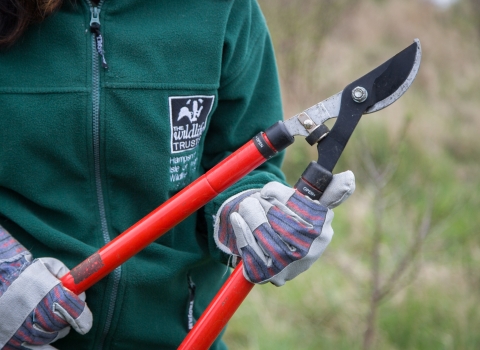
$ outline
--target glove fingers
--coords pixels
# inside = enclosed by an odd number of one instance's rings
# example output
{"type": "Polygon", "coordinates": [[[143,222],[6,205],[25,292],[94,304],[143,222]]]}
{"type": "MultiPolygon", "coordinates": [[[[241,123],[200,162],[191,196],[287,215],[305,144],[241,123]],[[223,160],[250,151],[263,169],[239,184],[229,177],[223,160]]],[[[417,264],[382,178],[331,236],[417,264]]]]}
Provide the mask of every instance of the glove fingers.
{"type": "Polygon", "coordinates": [[[295,192],[295,189],[282,184],[278,182],[270,182],[264,186],[260,192],[261,197],[276,205],[280,204],[278,203],[286,204],[295,192]]]}
{"type": "Polygon", "coordinates": [[[85,303],[77,296],[67,290],[63,289],[64,294],[63,297],[53,304],[53,311],[58,315],[64,319],[70,325],[80,334],[86,334],[90,329],[92,327],[93,319],[92,313],[85,303]]]}
{"type": "MultiPolygon", "coordinates": [[[[272,230],[269,214],[266,213],[264,204],[265,200],[258,200],[252,197],[250,197],[243,200],[239,207],[238,214],[248,226],[249,238],[248,244],[259,254],[260,250],[267,259],[263,259],[267,267],[270,267],[272,263],[272,258],[283,260],[281,256],[293,251],[296,249],[289,249],[289,248],[278,234],[272,230]],[[279,250],[283,253],[278,254],[279,250]]],[[[269,206],[268,213],[277,208],[269,206]]],[[[292,217],[290,220],[296,222],[292,217]]]]}
{"type": "Polygon", "coordinates": [[[267,266],[271,266],[272,260],[265,252],[257,242],[250,228],[243,218],[238,213],[234,212],[230,217],[232,228],[235,234],[239,252],[241,252],[242,259],[244,260],[243,271],[244,277],[249,281],[253,283],[259,283],[265,280],[269,277],[267,266]]]}
{"type": "MultiPolygon", "coordinates": [[[[85,303],[85,292],[77,296],[60,285],[54,288],[51,293],[54,300],[53,305],[53,311],[60,317],[73,327],[78,333],[83,334],[87,333],[91,328],[93,321],[93,317],[91,312],[85,303]]],[[[60,278],[70,271],[63,262],[53,258],[42,258],[40,259],[51,273],[58,278],[60,278]]]]}
{"type": "Polygon", "coordinates": [[[302,256],[306,254],[312,242],[320,233],[321,226],[316,228],[312,225],[307,223],[307,225],[297,217],[286,216],[282,211],[277,208],[272,208],[268,214],[269,222],[270,226],[275,234],[282,243],[288,247],[290,252],[299,252],[302,256]]]}
{"type": "Polygon", "coordinates": [[[234,234],[230,224],[230,214],[236,211],[241,201],[246,197],[260,190],[247,190],[232,197],[221,205],[214,219],[214,239],[217,246],[219,248],[224,252],[230,255],[235,255],[240,256],[237,247],[234,234]]]}
{"type": "Polygon", "coordinates": [[[40,346],[51,343],[66,336],[70,332],[70,327],[62,327],[60,331],[55,330],[45,329],[42,326],[45,322],[39,322],[38,314],[34,313],[29,316],[18,330],[9,340],[6,349],[19,349],[28,348],[34,346],[40,346]]]}
{"type": "Polygon", "coordinates": [[[247,279],[254,283],[264,283],[269,281],[278,286],[283,285],[286,280],[292,279],[295,275],[291,276],[288,268],[291,264],[302,260],[302,256],[309,250],[301,250],[287,244],[270,225],[264,224],[256,229],[254,234],[259,243],[271,258],[270,265],[261,264],[253,258],[255,255],[251,253],[248,246],[242,251],[244,260],[244,274],[246,274],[247,279]],[[287,275],[280,273],[287,270],[287,275]],[[272,278],[273,276],[278,276],[273,281],[272,278]]]}
{"type": "MultiPolygon", "coordinates": [[[[264,252],[267,257],[272,258],[274,262],[278,262],[278,268],[282,268],[292,261],[306,255],[310,246],[312,241],[320,234],[321,226],[325,217],[326,209],[321,207],[316,203],[304,197],[296,199],[307,201],[309,206],[313,206],[313,210],[308,210],[309,218],[317,227],[306,221],[289,209],[285,213],[286,205],[276,206],[270,206],[268,213],[264,212],[265,207],[262,203],[266,200],[260,200],[250,197],[243,200],[239,207],[238,214],[248,226],[249,236],[249,240],[245,243],[255,246],[255,251],[259,252],[257,246],[264,252]]],[[[288,188],[290,197],[295,190],[288,188]]],[[[268,267],[272,266],[269,260],[268,267]]],[[[294,203],[289,204],[295,206],[294,203]]]]}
{"type": "Polygon", "coordinates": [[[254,234],[263,250],[272,258],[272,264],[278,269],[282,269],[292,261],[301,257],[301,251],[296,247],[285,242],[285,240],[270,225],[266,224],[255,230],[254,234]]]}
{"type": "Polygon", "coordinates": [[[320,199],[319,202],[330,209],[332,209],[336,207],[346,200],[355,190],[355,179],[354,175],[351,171],[347,171],[335,175],[320,199]]]}
{"type": "Polygon", "coordinates": [[[285,282],[295,278],[299,274],[305,271],[321,256],[333,237],[333,230],[331,226],[331,222],[333,218],[333,210],[328,210],[323,228],[321,234],[313,242],[306,256],[300,259],[294,261],[283,269],[276,275],[271,278],[270,282],[277,286],[282,286],[285,282]]]}
{"type": "Polygon", "coordinates": [[[244,220],[247,224],[252,233],[255,229],[268,221],[266,214],[266,212],[258,199],[252,197],[248,197],[241,202],[239,206],[238,213],[244,220]]]}
{"type": "Polygon", "coordinates": [[[251,232],[248,226],[239,214],[232,214],[234,218],[231,225],[235,225],[236,229],[243,224],[243,233],[248,232],[248,236],[252,237],[253,241],[241,248],[241,254],[244,261],[244,276],[250,281],[254,283],[262,283],[268,281],[270,277],[276,274],[295,259],[290,256],[298,253],[294,251],[290,251],[288,247],[271,228],[268,224],[264,224],[256,229],[254,233],[251,232]]]}
{"type": "Polygon", "coordinates": [[[239,251],[243,250],[247,247],[250,247],[255,254],[258,259],[260,259],[266,266],[269,262],[269,257],[264,251],[258,244],[248,224],[239,213],[234,212],[230,216],[231,225],[235,235],[238,249],[239,251]]]}
{"type": "Polygon", "coordinates": [[[59,279],[69,272],[69,270],[64,263],[57,259],[53,258],[47,258],[49,257],[45,258],[41,258],[37,259],[40,260],[50,272],[52,274],[59,279]]]}

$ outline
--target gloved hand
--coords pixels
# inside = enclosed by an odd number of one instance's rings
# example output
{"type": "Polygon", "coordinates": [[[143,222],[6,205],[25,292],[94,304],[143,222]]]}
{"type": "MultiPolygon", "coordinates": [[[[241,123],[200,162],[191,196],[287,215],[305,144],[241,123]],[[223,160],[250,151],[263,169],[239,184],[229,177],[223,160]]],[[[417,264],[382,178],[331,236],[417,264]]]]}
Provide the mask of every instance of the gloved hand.
{"type": "Polygon", "coordinates": [[[243,272],[246,279],[254,283],[263,283],[270,282],[278,286],[282,285],[310,267],[321,255],[331,240],[333,233],[331,225],[333,214],[332,208],[336,207],[350,196],[355,188],[355,180],[352,172],[349,171],[335,175],[319,201],[312,200],[293,189],[277,182],[270,182],[261,189],[248,190],[230,198],[220,207],[215,219],[214,236],[217,246],[224,252],[242,258],[244,268],[243,272]]]}
{"type": "Polygon", "coordinates": [[[28,349],[47,350],[55,348],[48,344],[66,336],[72,327],[81,334],[87,333],[92,325],[92,315],[85,303],[85,293],[78,296],[62,287],[58,278],[70,271],[63,263],[56,259],[46,258],[32,260],[31,254],[0,225],[0,348],[5,350],[18,349],[28,349]]]}

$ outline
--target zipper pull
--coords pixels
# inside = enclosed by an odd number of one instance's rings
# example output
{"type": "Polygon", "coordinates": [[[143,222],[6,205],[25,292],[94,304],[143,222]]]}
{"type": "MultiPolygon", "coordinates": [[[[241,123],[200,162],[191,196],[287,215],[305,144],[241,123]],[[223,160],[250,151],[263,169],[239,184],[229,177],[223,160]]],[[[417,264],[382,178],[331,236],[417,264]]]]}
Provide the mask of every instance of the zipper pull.
{"type": "Polygon", "coordinates": [[[105,59],[105,53],[103,47],[103,37],[100,31],[100,23],[99,19],[100,9],[97,7],[92,7],[92,12],[90,24],[90,31],[95,34],[96,47],[97,53],[101,56],[102,66],[103,68],[108,69],[108,65],[105,59]]]}

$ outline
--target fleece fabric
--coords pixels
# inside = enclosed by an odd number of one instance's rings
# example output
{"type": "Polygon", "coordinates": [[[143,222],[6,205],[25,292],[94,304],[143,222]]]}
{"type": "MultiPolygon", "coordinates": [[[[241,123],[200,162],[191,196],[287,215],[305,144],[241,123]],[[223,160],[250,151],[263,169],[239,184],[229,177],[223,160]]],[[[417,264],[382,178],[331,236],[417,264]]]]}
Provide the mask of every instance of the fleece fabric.
{"type": "MultiPolygon", "coordinates": [[[[16,45],[0,54],[0,224],[37,257],[56,257],[70,268],[74,267],[253,137],[282,118],[279,87],[273,51],[265,21],[255,0],[102,0],[98,7],[87,0],[66,1],[59,12],[29,29],[16,45]],[[103,57],[108,68],[102,66],[103,57]]],[[[230,188],[87,291],[87,303],[94,314],[93,329],[84,337],[74,332],[53,345],[60,349],[176,349],[227,277],[226,257],[215,245],[213,237],[213,217],[225,199],[246,189],[259,188],[271,181],[283,181],[280,154],[230,188]]],[[[225,345],[217,340],[212,349],[224,349],[225,345]]]]}

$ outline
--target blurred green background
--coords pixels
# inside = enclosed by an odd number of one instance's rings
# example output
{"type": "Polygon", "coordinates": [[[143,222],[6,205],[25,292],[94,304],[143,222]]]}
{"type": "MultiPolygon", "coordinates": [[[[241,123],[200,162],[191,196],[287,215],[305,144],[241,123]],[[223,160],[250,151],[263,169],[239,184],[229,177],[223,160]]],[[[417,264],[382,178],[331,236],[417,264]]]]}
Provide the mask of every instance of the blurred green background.
{"type": "MultiPolygon", "coordinates": [[[[371,70],[419,38],[423,49],[422,63],[416,81],[401,99],[386,109],[363,117],[334,172],[353,169],[357,182],[356,192],[345,204],[335,210],[334,238],[325,254],[310,270],[280,289],[271,285],[257,286],[231,320],[224,339],[234,349],[480,349],[480,193],[480,0],[466,0],[433,2],[422,0],[259,0],[272,34],[281,78],[285,117],[289,117],[339,91],[347,84],[371,70]]],[[[301,139],[288,149],[284,170],[292,186],[310,160],[316,159],[316,150],[301,139]]]]}

